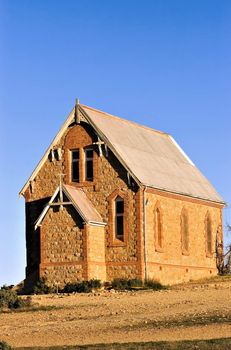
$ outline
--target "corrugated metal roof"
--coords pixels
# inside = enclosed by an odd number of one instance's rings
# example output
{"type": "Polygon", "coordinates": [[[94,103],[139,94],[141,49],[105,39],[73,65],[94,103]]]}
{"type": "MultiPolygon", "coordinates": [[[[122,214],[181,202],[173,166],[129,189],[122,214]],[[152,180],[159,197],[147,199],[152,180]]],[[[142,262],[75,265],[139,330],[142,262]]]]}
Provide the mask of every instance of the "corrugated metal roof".
{"type": "Polygon", "coordinates": [[[82,189],[73,187],[69,185],[62,185],[63,188],[65,193],[72,202],[83,219],[88,223],[105,224],[102,218],[91,202],[88,198],[85,193],[82,189]]]}
{"type": "Polygon", "coordinates": [[[224,203],[224,201],[211,184],[190,160],[181,149],[170,135],[155,130],[108,114],[91,108],[84,105],[80,105],[92,122],[102,133],[107,141],[108,140],[116,152],[139,181],[144,185],[168,191],[187,195],[198,198],[224,203]]]}

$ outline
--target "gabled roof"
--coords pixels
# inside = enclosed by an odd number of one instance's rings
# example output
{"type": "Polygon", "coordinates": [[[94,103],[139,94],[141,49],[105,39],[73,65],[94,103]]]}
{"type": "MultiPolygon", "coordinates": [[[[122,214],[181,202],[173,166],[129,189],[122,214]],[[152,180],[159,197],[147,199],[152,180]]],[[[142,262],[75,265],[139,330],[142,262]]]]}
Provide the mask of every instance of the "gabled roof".
{"type": "MultiPolygon", "coordinates": [[[[63,205],[72,204],[81,217],[85,223],[93,225],[98,225],[103,226],[107,224],[104,223],[102,218],[91,202],[87,197],[85,193],[82,189],[78,189],[68,185],[62,185],[60,189],[60,186],[58,186],[50,200],[44,208],[42,212],[37,220],[35,224],[35,229],[40,226],[49,209],[54,202],[60,190],[63,192],[69,200],[70,202],[63,205]]],[[[57,204],[59,203],[54,203],[57,204]]]]}
{"type": "Polygon", "coordinates": [[[103,220],[101,216],[86,195],[82,188],[76,188],[69,185],[62,185],[64,192],[73,204],[76,209],[85,222],[89,224],[99,224],[105,225],[107,224],[103,222],[103,220]]]}
{"type": "MultiPolygon", "coordinates": [[[[197,168],[170,135],[111,115],[84,105],[80,104],[77,109],[84,115],[85,119],[95,130],[100,137],[118,158],[129,173],[137,182],[138,184],[162,190],[220,203],[224,203],[224,201],[211,184],[197,168]]],[[[68,120],[58,134],[60,138],[69,123],[74,120],[74,111],[72,111],[72,118],[70,114],[68,120]]],[[[42,164],[42,160],[21,192],[23,194],[30,181],[35,176],[42,164]]],[[[53,143],[50,147],[55,145],[53,143]]],[[[45,154],[45,160],[47,155],[45,154]]]]}

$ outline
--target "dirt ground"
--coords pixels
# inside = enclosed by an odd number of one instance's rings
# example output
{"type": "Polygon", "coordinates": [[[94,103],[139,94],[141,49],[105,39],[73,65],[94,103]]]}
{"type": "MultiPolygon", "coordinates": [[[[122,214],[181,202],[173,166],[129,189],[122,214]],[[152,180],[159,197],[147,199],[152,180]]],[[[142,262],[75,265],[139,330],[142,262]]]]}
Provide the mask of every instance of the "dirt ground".
{"type": "Polygon", "coordinates": [[[212,282],[204,284],[191,284],[172,287],[171,290],[127,292],[104,291],[86,294],[33,296],[33,302],[37,304],[37,308],[43,305],[44,310],[16,312],[6,312],[0,313],[0,339],[4,340],[14,347],[33,346],[79,345],[88,344],[124,342],[167,341],[198,339],[226,338],[231,337],[231,280],[220,282],[212,282]]]}

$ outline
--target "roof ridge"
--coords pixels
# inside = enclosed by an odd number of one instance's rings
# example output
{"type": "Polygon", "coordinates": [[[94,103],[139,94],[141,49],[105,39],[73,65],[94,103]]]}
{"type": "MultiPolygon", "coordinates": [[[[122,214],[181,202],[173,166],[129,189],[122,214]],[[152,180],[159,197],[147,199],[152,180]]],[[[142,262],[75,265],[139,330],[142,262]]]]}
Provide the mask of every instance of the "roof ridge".
{"type": "Polygon", "coordinates": [[[158,133],[166,136],[170,136],[170,134],[162,131],[158,130],[155,129],[138,123],[127,119],[122,118],[100,110],[83,104],[80,104],[82,107],[90,109],[90,110],[98,112],[107,116],[114,119],[123,120],[121,121],[125,122],[129,124],[132,124],[141,128],[151,131],[155,133],[158,133]]]}

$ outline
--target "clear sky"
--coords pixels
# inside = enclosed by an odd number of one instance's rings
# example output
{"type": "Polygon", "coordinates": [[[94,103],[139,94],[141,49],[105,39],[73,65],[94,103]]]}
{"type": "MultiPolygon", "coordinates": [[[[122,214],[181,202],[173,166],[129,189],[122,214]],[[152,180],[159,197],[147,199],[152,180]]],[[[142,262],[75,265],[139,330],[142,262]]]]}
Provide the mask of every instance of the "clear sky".
{"type": "MultiPolygon", "coordinates": [[[[220,193],[227,203],[231,203],[231,136],[231,0],[88,0],[0,0],[0,115],[1,119],[0,138],[0,153],[1,165],[0,178],[1,190],[0,213],[0,285],[19,282],[24,278],[25,254],[24,200],[17,195],[73,106],[77,97],[85,104],[172,134],[184,150],[220,193]]],[[[224,212],[224,221],[231,223],[231,211],[229,206],[224,212]]]]}

